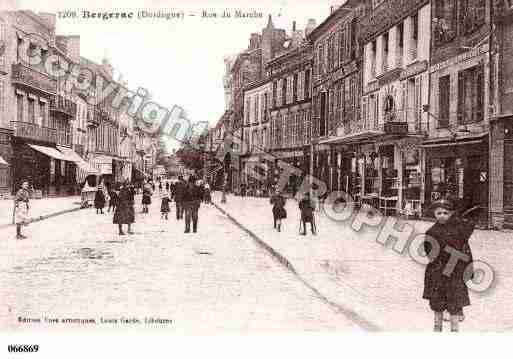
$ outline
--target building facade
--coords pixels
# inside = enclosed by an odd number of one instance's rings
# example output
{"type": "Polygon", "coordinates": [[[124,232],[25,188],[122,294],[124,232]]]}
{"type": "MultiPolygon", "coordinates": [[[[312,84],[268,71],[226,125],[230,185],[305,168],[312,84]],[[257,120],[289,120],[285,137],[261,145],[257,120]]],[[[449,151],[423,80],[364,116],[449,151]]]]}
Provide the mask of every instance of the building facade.
{"type": "Polygon", "coordinates": [[[313,83],[312,106],[313,140],[316,144],[313,149],[311,164],[315,177],[325,182],[329,190],[338,191],[343,190],[360,199],[361,186],[357,168],[356,147],[347,145],[353,138],[353,134],[361,131],[362,127],[360,112],[360,103],[362,76],[362,50],[358,40],[359,32],[358,26],[367,8],[365,2],[347,1],[343,7],[333,8],[329,17],[308,35],[313,47],[313,83]]]}
{"type": "Polygon", "coordinates": [[[303,31],[296,30],[294,23],[291,40],[286,45],[283,52],[271,60],[267,67],[272,85],[272,92],[270,98],[269,148],[272,155],[276,160],[271,164],[270,181],[274,185],[281,169],[277,166],[277,160],[281,160],[292,166],[302,169],[302,176],[292,174],[289,179],[287,190],[293,192],[297,190],[303,178],[309,171],[309,144],[311,139],[312,121],[311,101],[312,91],[312,71],[313,59],[312,47],[305,39],[303,31]]]}
{"type": "Polygon", "coordinates": [[[430,49],[431,7],[428,1],[401,1],[392,0],[372,5],[371,11],[362,21],[360,36],[364,49],[363,53],[362,124],[367,144],[360,146],[357,164],[361,186],[361,202],[374,206],[387,214],[403,214],[421,216],[423,207],[422,162],[423,151],[421,146],[428,127],[429,115],[423,111],[423,105],[429,104],[430,82],[428,70],[430,58],[430,49]]]}
{"type": "Polygon", "coordinates": [[[428,204],[445,194],[450,194],[462,201],[464,208],[480,206],[479,221],[484,224],[489,224],[490,201],[495,195],[496,188],[490,185],[489,177],[490,151],[489,131],[492,102],[490,59],[491,1],[483,0],[459,1],[432,1],[431,29],[432,41],[431,47],[430,82],[429,119],[427,137],[423,145],[425,152],[425,173],[424,202],[428,204]]]}
{"type": "Polygon", "coordinates": [[[0,169],[0,191],[6,194],[13,193],[23,181],[28,180],[37,191],[44,195],[62,195],[71,194],[75,191],[76,169],[74,161],[58,150],[58,145],[71,150],[72,144],[72,124],[76,117],[77,109],[73,94],[65,86],[65,79],[52,77],[48,72],[47,59],[55,59],[51,66],[57,67],[62,63],[72,64],[77,63],[79,54],[79,37],[55,36],[56,15],[41,13],[37,14],[31,11],[0,12],[0,37],[3,49],[0,55],[0,155],[8,165],[0,169]],[[37,62],[30,61],[29,57],[33,59],[38,57],[42,60],[37,62]]]}

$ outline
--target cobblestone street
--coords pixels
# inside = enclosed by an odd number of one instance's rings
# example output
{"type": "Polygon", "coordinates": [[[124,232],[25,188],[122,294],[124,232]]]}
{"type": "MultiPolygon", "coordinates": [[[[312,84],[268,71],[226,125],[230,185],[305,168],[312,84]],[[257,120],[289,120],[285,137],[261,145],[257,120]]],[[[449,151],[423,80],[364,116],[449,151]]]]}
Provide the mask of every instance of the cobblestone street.
{"type": "MultiPolygon", "coordinates": [[[[94,210],[83,210],[32,224],[24,230],[28,239],[16,241],[13,234],[14,228],[0,229],[0,267],[0,328],[61,329],[77,325],[44,323],[44,318],[66,318],[95,319],[98,327],[108,327],[113,324],[99,324],[100,318],[138,318],[142,320],[146,317],[172,319],[174,324],[142,325],[143,329],[160,328],[177,331],[260,330],[301,330],[354,329],[355,325],[317,298],[313,292],[253,243],[251,238],[234,225],[215,208],[201,205],[199,234],[183,234],[183,221],[176,223],[174,209],[168,222],[160,220],[159,199],[155,197],[149,217],[137,212],[134,236],[118,236],[110,214],[96,215],[94,210]],[[40,318],[42,323],[20,324],[17,317],[40,318]]],[[[79,328],[88,328],[92,324],[82,324],[79,328]]],[[[115,327],[119,330],[123,325],[118,323],[115,327]]]]}

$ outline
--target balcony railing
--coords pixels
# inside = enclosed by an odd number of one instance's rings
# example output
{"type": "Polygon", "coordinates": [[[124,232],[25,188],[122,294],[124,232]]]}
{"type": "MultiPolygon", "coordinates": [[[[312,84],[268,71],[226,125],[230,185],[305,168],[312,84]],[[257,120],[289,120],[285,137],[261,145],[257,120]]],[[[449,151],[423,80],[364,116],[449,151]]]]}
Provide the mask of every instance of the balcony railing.
{"type": "Polygon", "coordinates": [[[54,143],[62,145],[71,146],[72,142],[72,137],[70,132],[40,126],[34,123],[20,122],[13,121],[12,124],[15,137],[25,138],[25,139],[41,141],[50,143],[54,143]]]}
{"type": "Polygon", "coordinates": [[[12,82],[16,84],[26,86],[42,91],[49,93],[56,94],[57,84],[56,80],[41,72],[37,70],[30,68],[20,63],[18,64],[12,64],[12,82]]]}
{"type": "Polygon", "coordinates": [[[77,111],[77,105],[72,101],[67,99],[59,95],[52,98],[50,104],[50,111],[54,112],[58,112],[62,114],[71,119],[75,118],[77,111]]]}

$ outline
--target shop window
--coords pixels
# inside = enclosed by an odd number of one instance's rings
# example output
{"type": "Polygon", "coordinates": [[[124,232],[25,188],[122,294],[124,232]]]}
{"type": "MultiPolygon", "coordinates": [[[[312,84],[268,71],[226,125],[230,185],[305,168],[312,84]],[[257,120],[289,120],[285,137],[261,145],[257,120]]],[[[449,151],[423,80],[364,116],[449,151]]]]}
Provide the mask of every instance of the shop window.
{"type": "Polygon", "coordinates": [[[483,66],[477,66],[463,71],[458,74],[458,124],[468,124],[482,121],[484,115],[483,111],[484,89],[484,71],[483,66]]]}
{"type": "Polygon", "coordinates": [[[449,126],[450,108],[450,74],[439,78],[439,110],[438,123],[438,127],[445,128],[449,126]]]}
{"type": "Polygon", "coordinates": [[[450,197],[457,198],[461,197],[462,192],[459,179],[459,172],[457,168],[457,164],[461,164],[461,159],[449,158],[437,158],[431,160],[431,201],[435,201],[443,197],[452,196],[450,197]]]}

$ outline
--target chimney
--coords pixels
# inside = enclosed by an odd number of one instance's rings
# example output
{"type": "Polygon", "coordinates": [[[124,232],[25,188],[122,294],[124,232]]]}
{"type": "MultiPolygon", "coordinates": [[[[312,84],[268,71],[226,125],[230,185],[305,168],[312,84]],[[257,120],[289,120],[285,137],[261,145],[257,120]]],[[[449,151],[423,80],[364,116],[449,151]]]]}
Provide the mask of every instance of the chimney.
{"type": "Polygon", "coordinates": [[[307,25],[305,29],[305,36],[307,36],[317,27],[316,20],[314,19],[309,19],[307,25]]]}
{"type": "Polygon", "coordinates": [[[293,24],[292,31],[295,32],[296,30],[296,22],[294,19],[293,24]]]}

